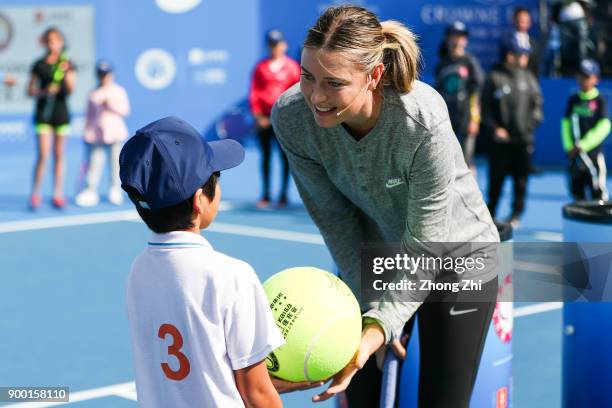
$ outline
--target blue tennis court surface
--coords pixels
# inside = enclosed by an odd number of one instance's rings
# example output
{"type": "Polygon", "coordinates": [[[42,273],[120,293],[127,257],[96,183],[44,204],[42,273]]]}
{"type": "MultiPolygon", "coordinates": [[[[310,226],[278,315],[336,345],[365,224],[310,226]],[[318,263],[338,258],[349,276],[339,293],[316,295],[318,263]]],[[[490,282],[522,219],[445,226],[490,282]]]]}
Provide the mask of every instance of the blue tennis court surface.
{"type": "MultiPolygon", "coordinates": [[[[46,203],[38,213],[31,213],[26,209],[33,159],[33,147],[8,148],[0,154],[0,263],[3,279],[0,289],[0,332],[3,336],[0,351],[0,386],[69,386],[71,394],[71,407],[136,407],[125,297],[125,284],[131,262],[147,241],[149,233],[130,206],[115,207],[105,203],[93,210],[83,210],[72,205],[63,211],[54,210],[46,203]]],[[[249,262],[257,272],[262,281],[272,274],[290,266],[308,265],[332,270],[332,261],[315,227],[299,202],[294,187],[292,191],[293,206],[279,211],[261,211],[253,208],[259,189],[257,152],[249,149],[244,165],[221,176],[224,207],[212,229],[203,233],[216,249],[249,262]]],[[[514,329],[514,407],[560,407],[561,357],[561,313],[559,304],[537,305],[515,305],[517,312],[514,329]]],[[[531,178],[528,208],[522,226],[515,234],[516,241],[561,241],[561,206],[568,201],[563,173],[548,172],[531,178]]],[[[79,141],[70,140],[67,147],[68,169],[66,183],[68,196],[73,197],[82,152],[79,141]]],[[[310,398],[316,391],[311,390],[282,397],[287,407],[311,407],[310,398]]],[[[485,169],[481,166],[478,176],[480,185],[484,187],[485,169]]],[[[502,216],[508,209],[507,199],[500,208],[502,216]]],[[[332,407],[334,402],[328,401],[317,406],[332,407]]],[[[48,179],[43,191],[50,192],[48,179]]],[[[51,406],[38,402],[34,407],[51,406]]]]}

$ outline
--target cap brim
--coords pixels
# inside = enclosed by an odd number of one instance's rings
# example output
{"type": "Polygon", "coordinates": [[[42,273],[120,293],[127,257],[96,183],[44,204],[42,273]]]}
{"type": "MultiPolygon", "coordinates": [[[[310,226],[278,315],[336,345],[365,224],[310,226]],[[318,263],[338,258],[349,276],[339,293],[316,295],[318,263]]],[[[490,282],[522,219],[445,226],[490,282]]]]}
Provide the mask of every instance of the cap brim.
{"type": "Polygon", "coordinates": [[[221,140],[207,143],[212,151],[213,155],[210,165],[214,171],[223,171],[238,166],[244,160],[245,154],[244,149],[240,143],[231,139],[221,140]]]}

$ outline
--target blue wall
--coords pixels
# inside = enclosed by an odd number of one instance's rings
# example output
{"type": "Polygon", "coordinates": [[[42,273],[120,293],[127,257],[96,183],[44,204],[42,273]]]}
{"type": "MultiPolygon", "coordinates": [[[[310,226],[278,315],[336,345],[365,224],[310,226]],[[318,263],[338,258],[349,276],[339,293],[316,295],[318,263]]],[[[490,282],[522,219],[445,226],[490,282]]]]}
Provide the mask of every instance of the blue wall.
{"type": "MultiPolygon", "coordinates": [[[[72,5],[92,4],[95,9],[95,56],[110,59],[115,62],[117,81],[126,87],[132,101],[133,112],[127,121],[131,131],[159,117],[172,114],[180,115],[202,130],[210,129],[223,114],[236,105],[244,105],[253,65],[266,54],[262,35],[270,28],[278,28],[284,31],[290,45],[290,55],[299,60],[300,46],[307,30],[325,7],[335,2],[312,0],[289,2],[285,0],[238,0],[221,2],[203,1],[187,12],[174,14],[163,11],[154,0],[92,0],[88,2],[72,0],[48,0],[37,2],[21,1],[0,6],[0,14],[4,7],[31,5],[72,5]],[[135,64],[142,52],[151,48],[163,48],[174,60],[176,75],[166,87],[156,90],[145,87],[135,73],[135,64]]],[[[374,10],[382,20],[393,18],[404,22],[419,34],[425,60],[424,79],[430,78],[437,59],[436,52],[446,24],[458,18],[468,21],[471,32],[471,46],[487,65],[497,56],[497,38],[510,28],[509,16],[516,2],[504,0],[442,0],[435,2],[423,0],[407,1],[354,1],[374,10]]],[[[535,160],[538,165],[562,165],[565,159],[560,146],[559,123],[568,95],[576,89],[574,80],[542,80],[542,88],[545,95],[545,123],[538,129],[535,160]]],[[[0,115],[0,121],[19,120],[30,123],[30,113],[18,115],[0,115]]],[[[146,67],[153,77],[165,69],[154,60],[146,67]]],[[[612,97],[612,81],[602,82],[602,89],[608,98],[612,97]]],[[[83,113],[84,105],[73,103],[72,108],[77,117],[83,113]]],[[[535,10],[536,0],[520,2],[535,10]]],[[[93,75],[92,69],[79,72],[80,76],[93,75]]],[[[0,142],[11,140],[0,135],[0,142]]]]}

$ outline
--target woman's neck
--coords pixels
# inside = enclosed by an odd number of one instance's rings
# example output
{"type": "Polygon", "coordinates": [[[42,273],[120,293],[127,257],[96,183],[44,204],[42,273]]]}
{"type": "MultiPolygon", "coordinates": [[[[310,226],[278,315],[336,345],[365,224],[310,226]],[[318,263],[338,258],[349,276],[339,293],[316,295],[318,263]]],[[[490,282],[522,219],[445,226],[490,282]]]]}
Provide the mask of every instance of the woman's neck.
{"type": "Polygon", "coordinates": [[[377,91],[373,92],[369,102],[365,104],[360,113],[353,118],[343,123],[344,126],[350,134],[358,140],[366,136],[375,126],[382,110],[384,96],[381,88],[377,91]]]}

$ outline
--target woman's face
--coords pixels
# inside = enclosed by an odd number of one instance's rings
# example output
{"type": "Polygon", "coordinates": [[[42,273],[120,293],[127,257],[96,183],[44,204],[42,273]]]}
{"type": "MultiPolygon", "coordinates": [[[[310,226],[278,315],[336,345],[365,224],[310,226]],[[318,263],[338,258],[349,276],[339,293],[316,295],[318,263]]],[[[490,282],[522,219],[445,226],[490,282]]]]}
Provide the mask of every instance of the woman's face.
{"type": "Polygon", "coordinates": [[[59,53],[63,50],[64,42],[63,38],[59,32],[51,31],[46,37],[45,45],[49,52],[54,53],[59,53]]]}
{"type": "Polygon", "coordinates": [[[365,73],[354,63],[349,61],[345,55],[338,52],[309,48],[304,48],[302,53],[301,64],[302,71],[300,85],[307,104],[311,110],[318,125],[325,128],[333,127],[341,123],[359,116],[372,94],[367,91],[369,83],[369,76],[365,73]]]}

